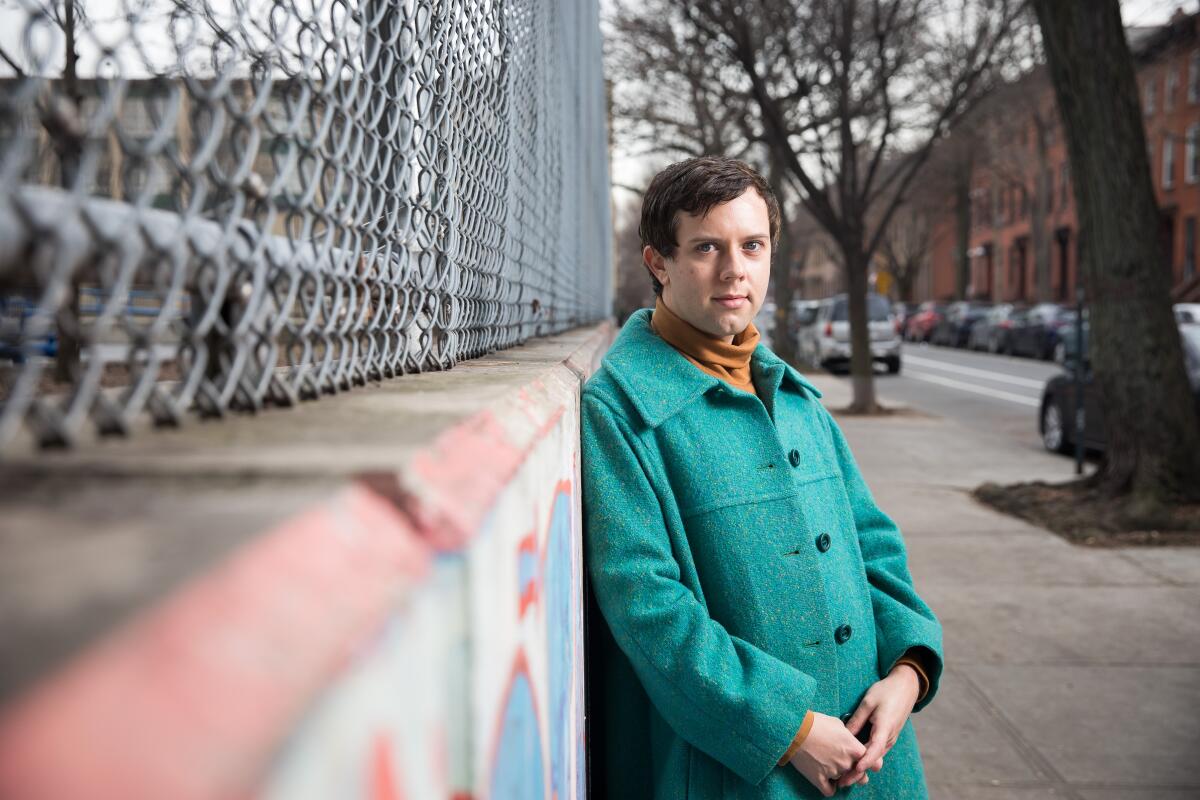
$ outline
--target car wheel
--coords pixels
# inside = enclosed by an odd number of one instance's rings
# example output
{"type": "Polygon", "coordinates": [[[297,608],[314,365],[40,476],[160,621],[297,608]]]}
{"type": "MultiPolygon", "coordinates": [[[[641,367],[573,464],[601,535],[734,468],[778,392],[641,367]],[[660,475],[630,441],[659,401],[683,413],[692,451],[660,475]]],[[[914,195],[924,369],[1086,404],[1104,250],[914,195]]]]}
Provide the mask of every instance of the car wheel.
{"type": "Polygon", "coordinates": [[[1069,453],[1069,443],[1067,439],[1063,413],[1058,403],[1053,397],[1049,397],[1042,403],[1040,427],[1043,446],[1049,451],[1061,454],[1069,453]]]}
{"type": "Polygon", "coordinates": [[[887,370],[889,374],[898,374],[901,370],[901,359],[897,357],[886,359],[887,370]]]}

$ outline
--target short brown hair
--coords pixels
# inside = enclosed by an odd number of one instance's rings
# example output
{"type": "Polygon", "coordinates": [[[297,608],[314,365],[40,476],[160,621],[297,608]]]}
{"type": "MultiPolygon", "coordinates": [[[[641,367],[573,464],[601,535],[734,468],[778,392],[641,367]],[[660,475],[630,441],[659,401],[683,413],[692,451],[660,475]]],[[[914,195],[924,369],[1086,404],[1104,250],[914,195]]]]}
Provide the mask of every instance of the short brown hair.
{"type": "MultiPolygon", "coordinates": [[[[666,258],[673,258],[677,249],[678,211],[703,216],[716,205],[734,200],[751,187],[755,188],[767,205],[772,258],[779,242],[780,212],[777,200],[767,181],[754,168],[742,161],[725,156],[701,156],[674,163],[656,173],[644,195],[638,232],[643,249],[648,244],[666,258]]],[[[651,271],[651,278],[655,294],[661,295],[662,285],[651,271]]]]}

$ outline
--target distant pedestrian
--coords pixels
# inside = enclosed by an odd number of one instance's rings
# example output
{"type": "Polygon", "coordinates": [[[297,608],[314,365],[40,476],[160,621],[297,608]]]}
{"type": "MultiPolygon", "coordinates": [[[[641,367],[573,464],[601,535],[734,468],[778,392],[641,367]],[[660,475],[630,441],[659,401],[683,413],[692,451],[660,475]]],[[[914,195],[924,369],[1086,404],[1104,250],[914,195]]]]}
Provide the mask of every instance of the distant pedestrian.
{"type": "Polygon", "coordinates": [[[587,568],[599,610],[600,647],[593,650],[592,691],[603,717],[593,744],[593,782],[610,798],[817,798],[842,792],[885,800],[911,800],[928,796],[911,715],[929,703],[937,691],[943,664],[941,624],[913,588],[902,536],[893,521],[877,507],[837,424],[817,399],[821,392],[761,343],[753,320],[764,301],[780,223],[778,204],[767,182],[747,164],[728,158],[704,156],[673,164],[655,176],[644,197],[639,234],[657,297],[654,307],[632,313],[582,394],[582,490],[587,568]]]}

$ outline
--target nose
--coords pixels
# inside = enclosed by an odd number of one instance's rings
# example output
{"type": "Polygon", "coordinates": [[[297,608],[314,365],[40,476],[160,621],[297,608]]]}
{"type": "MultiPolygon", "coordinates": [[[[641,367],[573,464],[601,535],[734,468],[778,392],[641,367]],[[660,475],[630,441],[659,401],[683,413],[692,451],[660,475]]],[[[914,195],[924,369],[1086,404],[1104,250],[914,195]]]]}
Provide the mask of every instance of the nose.
{"type": "Polygon", "coordinates": [[[746,256],[737,248],[727,248],[719,263],[719,273],[721,279],[727,281],[741,279],[746,275],[746,256]]]}

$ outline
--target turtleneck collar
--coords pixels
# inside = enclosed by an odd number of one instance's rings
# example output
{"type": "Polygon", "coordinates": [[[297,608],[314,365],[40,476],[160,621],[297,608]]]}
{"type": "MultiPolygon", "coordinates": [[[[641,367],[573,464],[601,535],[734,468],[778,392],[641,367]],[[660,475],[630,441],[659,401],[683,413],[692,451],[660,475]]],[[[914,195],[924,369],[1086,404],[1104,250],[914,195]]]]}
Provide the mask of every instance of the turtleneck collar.
{"type": "Polygon", "coordinates": [[[697,328],[671,311],[658,296],[650,322],[651,327],[659,336],[678,350],[691,362],[706,373],[725,381],[736,388],[757,395],[751,378],[750,363],[751,355],[758,345],[760,335],[752,321],[728,343],[697,328]]]}

